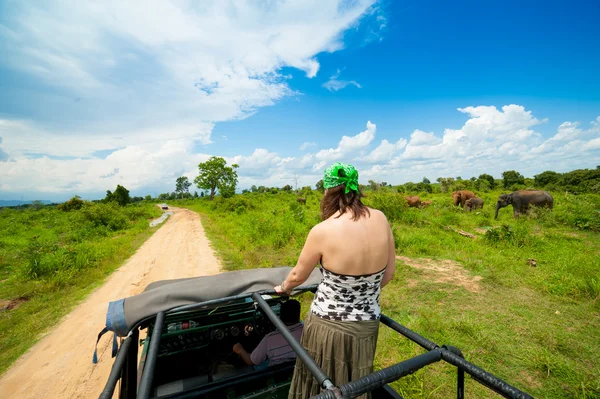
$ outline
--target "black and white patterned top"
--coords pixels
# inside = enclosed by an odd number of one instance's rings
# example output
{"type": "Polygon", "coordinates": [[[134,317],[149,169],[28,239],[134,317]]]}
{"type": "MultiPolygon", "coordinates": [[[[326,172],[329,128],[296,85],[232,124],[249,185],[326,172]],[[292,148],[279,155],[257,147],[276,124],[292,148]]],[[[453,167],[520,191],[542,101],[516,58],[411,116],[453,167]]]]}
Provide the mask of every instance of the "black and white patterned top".
{"type": "Polygon", "coordinates": [[[311,308],[312,313],[324,319],[344,321],[378,320],[380,315],[379,297],[381,288],[381,283],[385,269],[372,274],[359,276],[343,275],[332,272],[319,265],[323,278],[317,289],[311,308]]]}

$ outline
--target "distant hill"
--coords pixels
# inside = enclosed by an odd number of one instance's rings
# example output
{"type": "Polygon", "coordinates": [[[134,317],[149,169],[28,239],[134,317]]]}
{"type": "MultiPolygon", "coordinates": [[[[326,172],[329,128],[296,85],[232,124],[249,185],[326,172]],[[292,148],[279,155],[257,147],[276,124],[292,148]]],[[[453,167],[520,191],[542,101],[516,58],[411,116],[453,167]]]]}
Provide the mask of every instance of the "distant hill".
{"type": "MultiPolygon", "coordinates": [[[[32,200],[23,201],[19,200],[0,200],[0,207],[8,207],[24,205],[30,204],[34,201],[32,200]]],[[[41,202],[45,204],[49,204],[53,203],[53,201],[45,200],[41,200],[41,202]]]]}

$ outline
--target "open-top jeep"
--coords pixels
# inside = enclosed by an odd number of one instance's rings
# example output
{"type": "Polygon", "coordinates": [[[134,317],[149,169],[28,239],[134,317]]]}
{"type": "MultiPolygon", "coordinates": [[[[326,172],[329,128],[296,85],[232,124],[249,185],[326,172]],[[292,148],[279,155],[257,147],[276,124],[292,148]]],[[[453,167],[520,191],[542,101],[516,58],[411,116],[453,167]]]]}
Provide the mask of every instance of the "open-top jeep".
{"type": "MultiPolygon", "coordinates": [[[[116,356],[110,375],[100,398],[112,398],[119,381],[119,399],[138,398],[287,398],[295,362],[262,368],[248,366],[231,351],[234,344],[240,341],[249,352],[258,344],[264,335],[276,329],[282,334],[322,387],[321,398],[353,398],[370,391],[373,398],[402,398],[388,384],[441,359],[457,367],[457,398],[464,398],[464,373],[468,373],[473,378],[506,398],[532,398],[519,390],[464,359],[458,349],[450,346],[439,346],[384,315],[380,316],[381,323],[403,335],[425,349],[424,353],[341,386],[336,386],[292,336],[278,317],[280,305],[290,297],[276,295],[272,288],[286,277],[291,267],[269,268],[224,273],[212,276],[156,282],[149,285],[142,294],[109,303],[107,326],[99,337],[106,331],[115,332],[112,356],[116,356]],[[117,351],[117,336],[125,337],[117,351]],[[140,341],[140,331],[147,334],[140,341]]],[[[314,292],[320,279],[320,272],[316,269],[305,285],[294,290],[292,296],[309,291],[314,292]]]]}

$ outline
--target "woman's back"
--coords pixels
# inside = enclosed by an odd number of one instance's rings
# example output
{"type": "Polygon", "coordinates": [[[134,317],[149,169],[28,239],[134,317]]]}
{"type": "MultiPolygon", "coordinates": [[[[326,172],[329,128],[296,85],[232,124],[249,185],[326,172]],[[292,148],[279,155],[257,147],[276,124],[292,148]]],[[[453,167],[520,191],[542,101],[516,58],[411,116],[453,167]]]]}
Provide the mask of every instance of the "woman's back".
{"type": "Polygon", "coordinates": [[[336,218],[339,215],[334,215],[315,227],[319,230],[321,261],[321,265],[329,271],[337,274],[357,276],[371,274],[382,271],[388,263],[390,252],[390,245],[394,246],[389,225],[382,212],[369,208],[369,213],[355,221],[352,212],[347,212],[336,218]]]}

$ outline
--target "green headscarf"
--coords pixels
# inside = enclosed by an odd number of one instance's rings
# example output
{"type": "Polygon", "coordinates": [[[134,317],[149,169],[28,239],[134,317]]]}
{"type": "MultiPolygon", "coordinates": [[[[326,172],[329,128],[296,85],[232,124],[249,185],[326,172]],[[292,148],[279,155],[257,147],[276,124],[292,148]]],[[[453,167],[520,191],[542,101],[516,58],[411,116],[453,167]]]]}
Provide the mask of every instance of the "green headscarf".
{"type": "Polygon", "coordinates": [[[325,189],[336,187],[344,184],[346,185],[345,192],[347,195],[352,190],[357,193],[359,192],[358,183],[358,173],[354,166],[349,164],[345,164],[338,162],[336,162],[324,172],[323,185],[325,189]],[[341,169],[342,173],[339,173],[341,169]]]}

